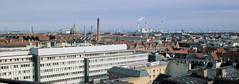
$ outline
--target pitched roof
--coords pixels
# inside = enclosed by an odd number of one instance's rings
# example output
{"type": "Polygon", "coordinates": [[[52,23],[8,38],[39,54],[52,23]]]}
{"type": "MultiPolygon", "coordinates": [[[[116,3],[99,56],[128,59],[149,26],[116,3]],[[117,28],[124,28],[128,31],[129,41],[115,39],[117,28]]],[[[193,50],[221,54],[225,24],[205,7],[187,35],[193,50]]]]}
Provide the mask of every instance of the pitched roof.
{"type": "Polygon", "coordinates": [[[190,52],[187,50],[173,50],[175,51],[171,51],[171,53],[180,54],[188,54],[190,52]]]}
{"type": "Polygon", "coordinates": [[[195,53],[195,56],[198,58],[203,58],[204,56],[204,54],[202,53],[195,53]]]}

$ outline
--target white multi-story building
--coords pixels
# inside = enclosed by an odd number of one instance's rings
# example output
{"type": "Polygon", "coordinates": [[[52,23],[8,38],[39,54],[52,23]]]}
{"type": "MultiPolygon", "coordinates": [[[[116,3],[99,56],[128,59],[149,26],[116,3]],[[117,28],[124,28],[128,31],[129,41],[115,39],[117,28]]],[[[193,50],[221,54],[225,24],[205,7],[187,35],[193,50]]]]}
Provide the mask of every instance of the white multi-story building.
{"type": "Polygon", "coordinates": [[[34,72],[33,74],[34,69],[34,67],[33,69],[34,63],[32,61],[32,56],[28,54],[30,53],[27,51],[17,51],[13,52],[0,52],[0,78],[10,79],[17,80],[21,80],[32,81],[34,76],[34,72]]]}
{"type": "Polygon", "coordinates": [[[0,68],[2,68],[0,74],[0,78],[4,78],[16,80],[25,80],[41,82],[62,83],[62,84],[75,83],[79,83],[90,82],[94,80],[101,80],[108,79],[107,70],[115,66],[131,64],[138,64],[147,62],[148,58],[148,53],[140,53],[133,50],[127,50],[127,47],[124,43],[119,45],[106,45],[92,46],[78,47],[56,48],[34,48],[30,50],[30,52],[25,51],[17,52],[12,52],[14,54],[9,54],[10,52],[0,52],[0,68]],[[23,62],[12,62],[17,58],[23,62]],[[19,66],[15,69],[13,69],[15,64],[19,66]],[[19,58],[24,58],[23,60],[19,58]],[[25,75],[18,75],[23,74],[25,75]]]}
{"type": "Polygon", "coordinates": [[[101,52],[90,54],[85,54],[87,55],[91,55],[87,57],[86,58],[89,63],[86,63],[89,65],[85,65],[90,68],[86,68],[89,73],[86,77],[91,81],[95,79],[108,79],[107,70],[113,67],[114,66],[126,65],[131,64],[141,64],[147,62],[148,56],[147,58],[147,54],[143,53],[135,53],[134,51],[126,50],[121,50],[117,51],[113,51],[101,52]]]}

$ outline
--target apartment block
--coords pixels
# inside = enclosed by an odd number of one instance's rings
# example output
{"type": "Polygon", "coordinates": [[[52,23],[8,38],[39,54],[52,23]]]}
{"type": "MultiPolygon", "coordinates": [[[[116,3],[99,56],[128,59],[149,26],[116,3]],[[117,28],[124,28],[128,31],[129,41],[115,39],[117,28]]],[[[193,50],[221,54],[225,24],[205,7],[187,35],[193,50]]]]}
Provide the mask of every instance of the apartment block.
{"type": "Polygon", "coordinates": [[[124,43],[119,45],[101,45],[93,46],[77,47],[55,48],[33,48],[29,51],[0,52],[1,56],[0,57],[1,61],[0,62],[1,71],[0,78],[19,80],[35,81],[39,82],[48,83],[67,84],[65,83],[77,84],[87,82],[97,81],[95,80],[101,81],[105,80],[109,78],[107,72],[107,70],[115,66],[134,64],[138,64],[142,63],[147,62],[148,58],[148,54],[146,53],[135,52],[134,50],[127,50],[127,47],[124,43]],[[15,60],[19,60],[19,62],[15,62],[15,60]],[[25,75],[18,75],[23,74],[25,75]]]}

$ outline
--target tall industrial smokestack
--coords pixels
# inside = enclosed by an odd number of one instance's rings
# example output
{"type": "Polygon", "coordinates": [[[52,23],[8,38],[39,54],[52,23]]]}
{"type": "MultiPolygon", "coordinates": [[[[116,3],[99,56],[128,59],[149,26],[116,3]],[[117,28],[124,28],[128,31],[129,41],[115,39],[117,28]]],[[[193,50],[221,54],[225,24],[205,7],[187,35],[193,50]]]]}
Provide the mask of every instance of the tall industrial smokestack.
{"type": "Polygon", "coordinates": [[[97,18],[97,28],[96,37],[96,41],[99,42],[100,40],[100,29],[99,31],[100,25],[100,20],[101,19],[97,18]]]}

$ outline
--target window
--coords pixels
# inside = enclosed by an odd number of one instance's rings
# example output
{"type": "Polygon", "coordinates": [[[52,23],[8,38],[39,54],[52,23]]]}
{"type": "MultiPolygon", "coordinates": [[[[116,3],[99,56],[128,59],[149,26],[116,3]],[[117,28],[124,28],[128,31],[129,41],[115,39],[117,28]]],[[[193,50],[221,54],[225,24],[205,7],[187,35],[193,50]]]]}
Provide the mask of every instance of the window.
{"type": "Polygon", "coordinates": [[[15,80],[19,80],[19,78],[17,77],[15,78],[13,79],[15,80]]]}
{"type": "Polygon", "coordinates": [[[18,65],[15,65],[12,67],[17,68],[18,68],[18,65]]]}
{"type": "Polygon", "coordinates": [[[3,75],[6,75],[6,72],[4,72],[3,75]]]}
{"type": "Polygon", "coordinates": [[[1,69],[9,69],[9,67],[7,66],[1,66],[1,69]]]}
{"type": "Polygon", "coordinates": [[[28,77],[26,76],[22,77],[25,79],[28,79],[28,77]]]}

